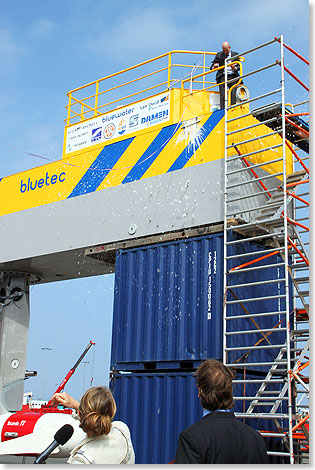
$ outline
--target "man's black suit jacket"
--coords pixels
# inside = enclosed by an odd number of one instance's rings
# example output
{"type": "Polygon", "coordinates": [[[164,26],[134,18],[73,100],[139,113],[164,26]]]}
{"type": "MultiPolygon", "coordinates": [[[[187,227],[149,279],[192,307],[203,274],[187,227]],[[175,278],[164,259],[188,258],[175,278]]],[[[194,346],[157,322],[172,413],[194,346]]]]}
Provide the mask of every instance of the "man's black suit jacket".
{"type": "Polygon", "coordinates": [[[177,451],[174,464],[263,464],[268,463],[268,459],[265,444],[263,438],[257,431],[238,420],[232,412],[227,412],[215,411],[205,416],[199,421],[182,431],[179,437],[177,451]]]}
{"type": "MultiPolygon", "coordinates": [[[[216,54],[216,55],[213,61],[212,60],[211,69],[214,63],[218,63],[220,67],[225,65],[225,57],[226,59],[225,52],[221,51],[216,54]]],[[[224,81],[224,68],[220,70],[219,70],[216,75],[216,79],[217,83],[224,81]]],[[[237,70],[234,72],[232,78],[240,76],[239,75],[239,71],[240,69],[239,64],[233,64],[235,65],[237,70]]],[[[233,51],[231,51],[231,57],[237,56],[240,53],[233,51]]]]}

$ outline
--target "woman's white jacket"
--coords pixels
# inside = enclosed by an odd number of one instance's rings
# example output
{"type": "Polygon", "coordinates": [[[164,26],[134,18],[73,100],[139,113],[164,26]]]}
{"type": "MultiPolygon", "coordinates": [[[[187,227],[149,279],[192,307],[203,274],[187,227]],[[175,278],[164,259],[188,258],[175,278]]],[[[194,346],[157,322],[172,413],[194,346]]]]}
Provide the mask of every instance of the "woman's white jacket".
{"type": "Polygon", "coordinates": [[[70,464],[135,464],[135,456],[131,440],[129,428],[126,424],[120,421],[114,421],[109,434],[96,437],[87,437],[77,446],[73,449],[67,462],[70,464]]]}

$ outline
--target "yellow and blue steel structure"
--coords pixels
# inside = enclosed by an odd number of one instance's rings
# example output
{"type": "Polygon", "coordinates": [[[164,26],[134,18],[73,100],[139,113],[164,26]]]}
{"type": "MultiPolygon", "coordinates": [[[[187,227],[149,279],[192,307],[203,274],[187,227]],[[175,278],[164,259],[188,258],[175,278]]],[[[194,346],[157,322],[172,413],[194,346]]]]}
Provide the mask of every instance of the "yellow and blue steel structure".
{"type": "MultiPolygon", "coordinates": [[[[224,158],[224,110],[211,111],[209,98],[211,92],[202,90],[197,93],[188,93],[186,89],[170,89],[170,120],[129,134],[125,138],[120,136],[110,141],[65,154],[66,137],[64,141],[64,156],[60,160],[0,179],[1,215],[12,213],[98,191],[175,171],[224,158]]],[[[264,137],[268,132],[268,128],[262,124],[251,129],[250,138],[262,136],[261,139],[237,146],[242,154],[254,152],[262,147],[266,147],[266,138],[269,146],[280,144],[282,140],[279,135],[264,137]]],[[[243,119],[235,121],[244,128],[244,120],[248,126],[258,122],[249,112],[248,106],[244,105],[229,112],[245,114],[243,119]]],[[[272,151],[281,155],[281,147],[256,154],[248,158],[254,163],[273,160],[268,153],[272,151]]],[[[263,166],[264,170],[270,173],[277,173],[282,162],[263,166]]],[[[241,131],[233,136],[237,142],[249,140],[249,132],[241,131]]],[[[292,162],[288,157],[288,174],[292,169],[292,162]]],[[[231,155],[236,152],[231,149],[231,155]]]]}

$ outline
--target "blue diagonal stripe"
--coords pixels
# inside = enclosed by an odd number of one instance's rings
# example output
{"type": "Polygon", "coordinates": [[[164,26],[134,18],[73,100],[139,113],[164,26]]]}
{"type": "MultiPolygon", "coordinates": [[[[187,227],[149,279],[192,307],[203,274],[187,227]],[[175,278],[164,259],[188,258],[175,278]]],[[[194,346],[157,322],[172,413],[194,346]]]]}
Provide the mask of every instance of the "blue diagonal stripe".
{"type": "Polygon", "coordinates": [[[219,110],[212,113],[210,117],[207,120],[202,127],[201,139],[196,141],[195,145],[190,144],[186,147],[171,166],[168,171],[169,172],[177,170],[182,169],[202,143],[208,136],[210,133],[220,121],[224,115],[224,110],[219,110]]]}
{"type": "Polygon", "coordinates": [[[126,139],[104,147],[103,149],[74,188],[68,197],[69,198],[88,193],[96,191],[96,190],[119,159],[128,147],[135,137],[126,139]]]}
{"type": "Polygon", "coordinates": [[[162,129],[147,149],[142,155],[134,166],[126,176],[122,182],[123,184],[131,182],[140,179],[156,159],[160,153],[164,148],[170,138],[174,132],[176,128],[177,124],[173,124],[162,129]]]}

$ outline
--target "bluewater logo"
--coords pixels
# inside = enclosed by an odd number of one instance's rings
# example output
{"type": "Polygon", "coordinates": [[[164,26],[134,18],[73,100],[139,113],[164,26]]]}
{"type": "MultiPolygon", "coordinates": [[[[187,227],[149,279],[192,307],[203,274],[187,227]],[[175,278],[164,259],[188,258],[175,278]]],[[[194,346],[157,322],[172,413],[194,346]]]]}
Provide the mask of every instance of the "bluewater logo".
{"type": "Polygon", "coordinates": [[[125,108],[125,109],[115,112],[116,113],[106,115],[102,117],[102,121],[103,123],[111,121],[118,118],[126,116],[130,114],[134,111],[134,108],[125,108]]]}

